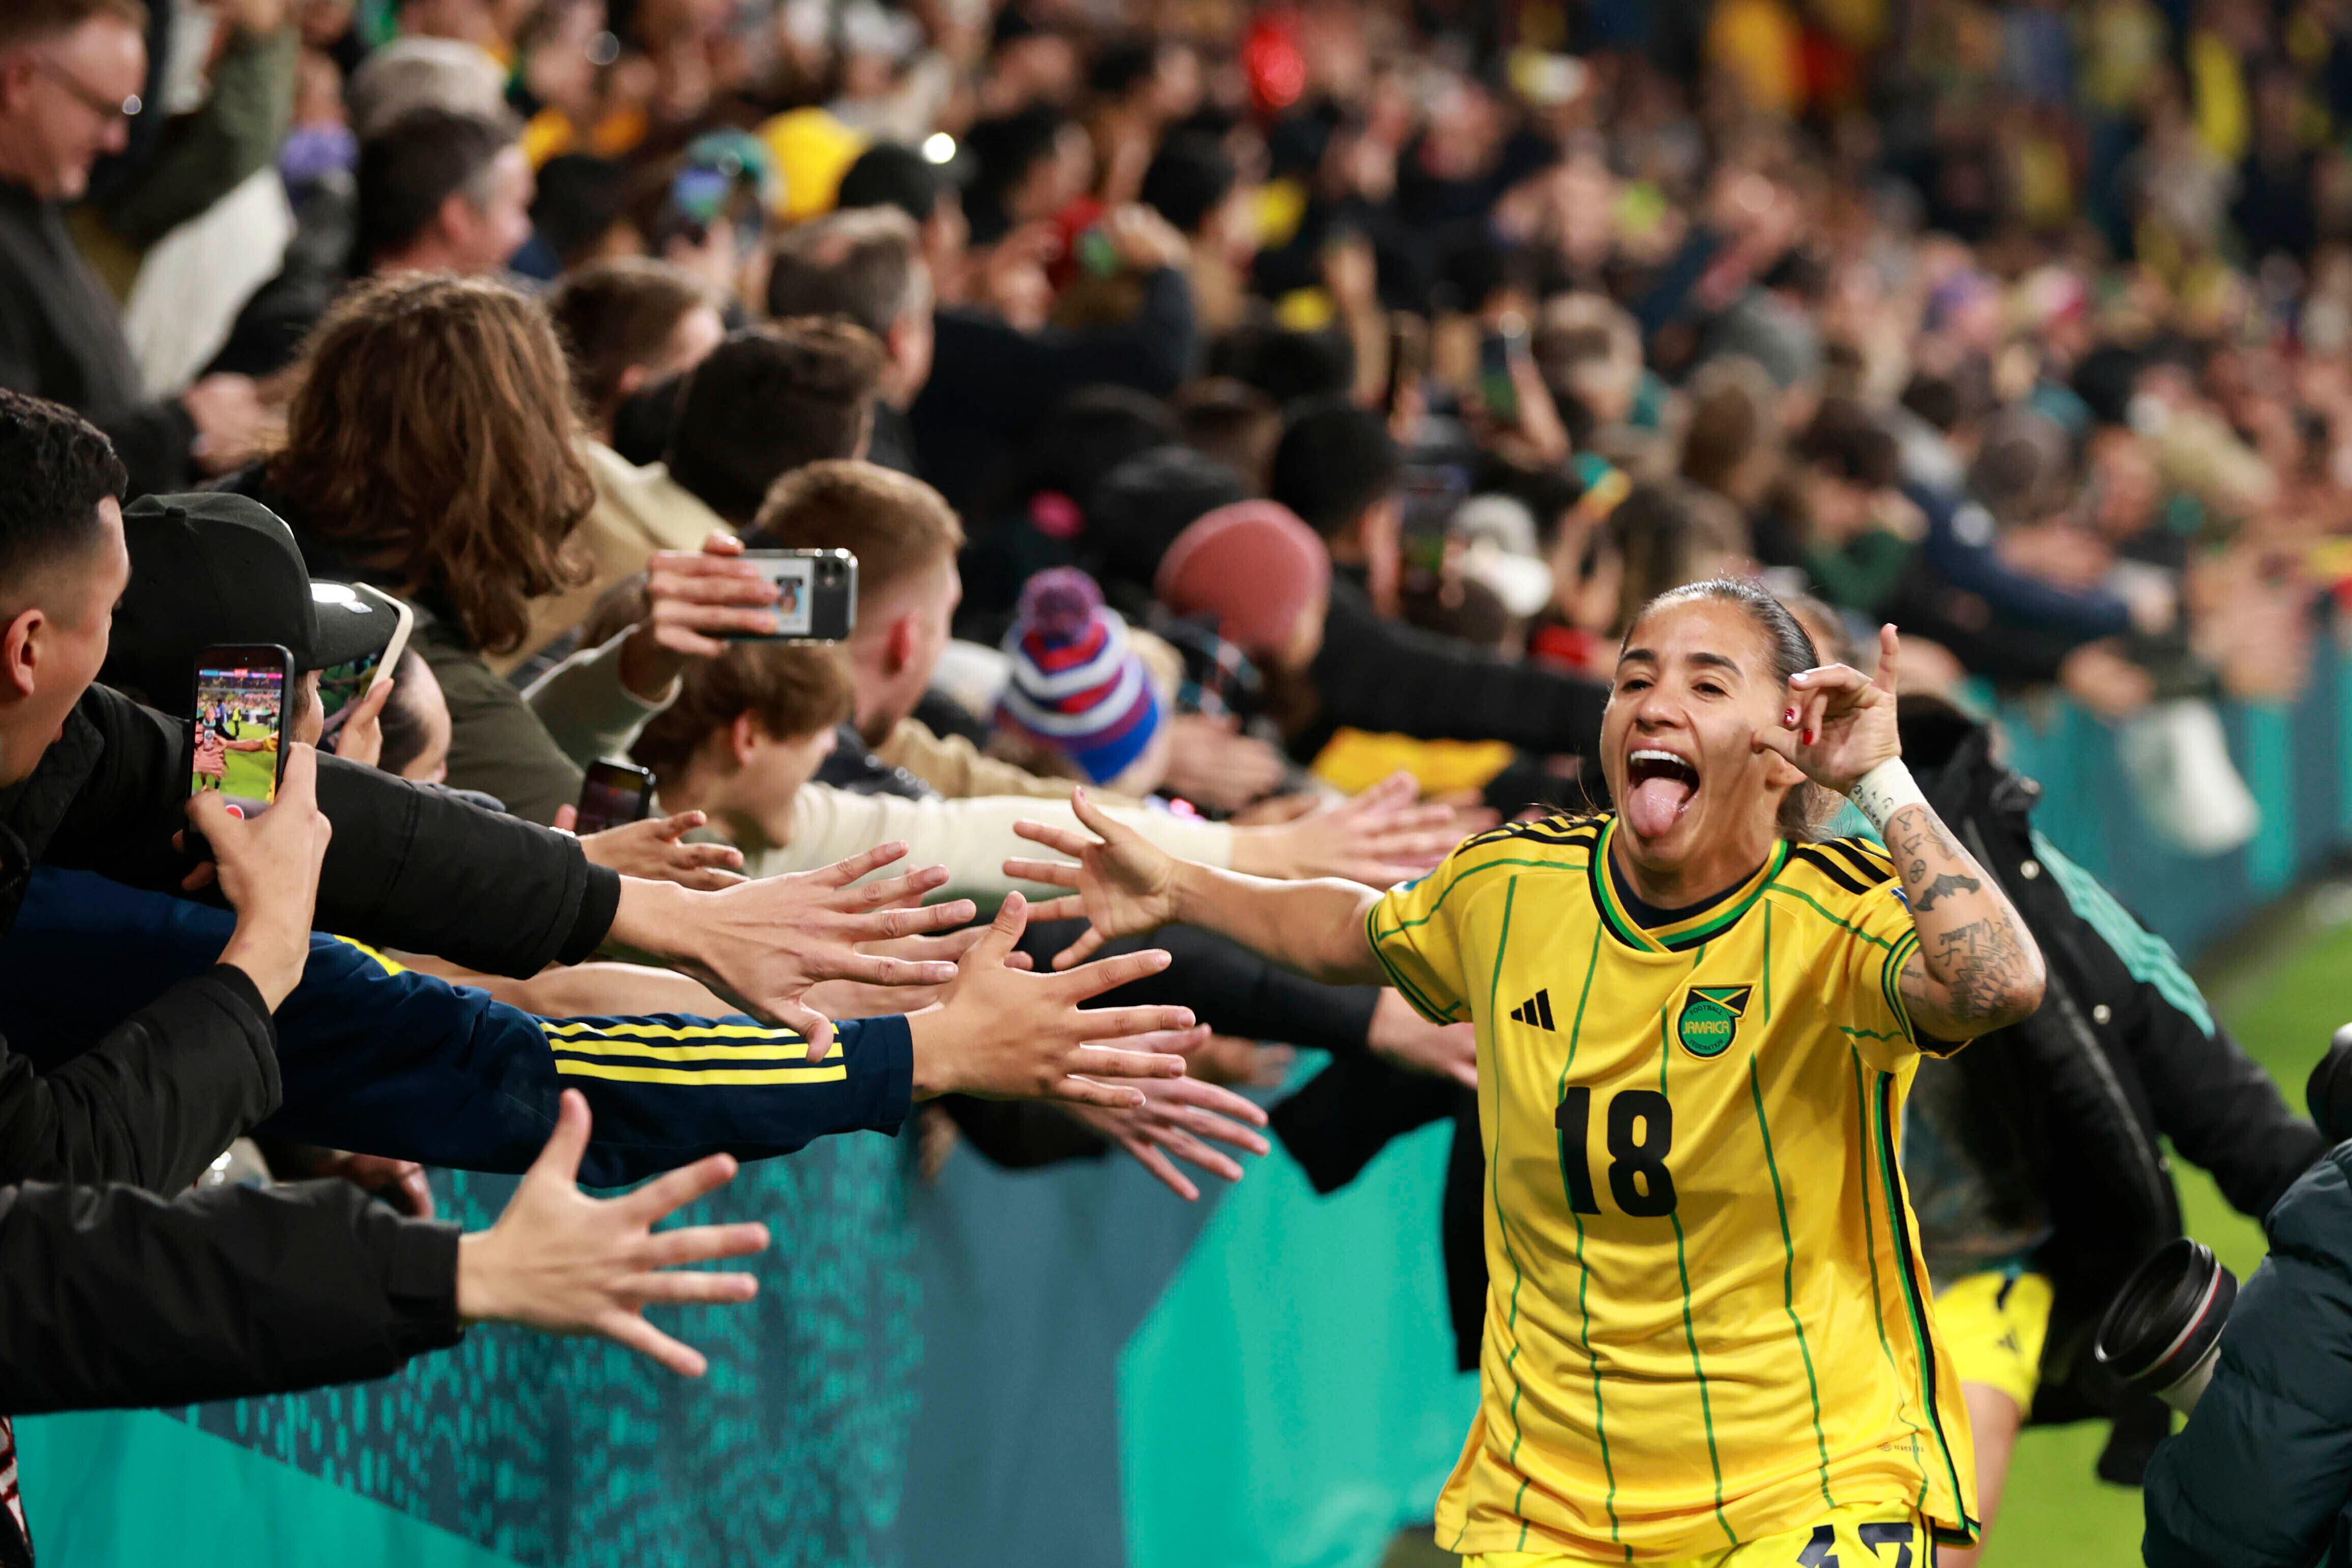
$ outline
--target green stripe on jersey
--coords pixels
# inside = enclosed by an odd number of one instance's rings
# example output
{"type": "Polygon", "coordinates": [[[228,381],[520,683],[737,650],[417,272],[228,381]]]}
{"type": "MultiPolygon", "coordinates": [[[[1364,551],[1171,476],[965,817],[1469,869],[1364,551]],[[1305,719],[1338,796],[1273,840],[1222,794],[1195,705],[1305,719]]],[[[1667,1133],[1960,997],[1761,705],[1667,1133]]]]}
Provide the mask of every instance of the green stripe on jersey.
{"type": "MultiPolygon", "coordinates": [[[[1613,1504],[1616,1488],[1612,1453],[1606,1432],[1601,1375],[1591,1344],[1590,1315],[1587,1296],[1591,1276],[1584,1261],[1585,1233],[1581,1215],[1571,1206],[1569,1212],[1577,1235],[1576,1258],[1579,1273],[1577,1304],[1581,1324],[1582,1347],[1591,1373],[1595,1408],[1595,1426],[1607,1487],[1603,1504],[1610,1520],[1612,1538],[1622,1545],[1621,1524],[1613,1504]]],[[[1593,984],[1603,932],[1596,923],[1592,947],[1588,955],[1585,978],[1570,1032],[1567,1055],[1556,1091],[1556,1102],[1563,1098],[1580,1039],[1581,1026],[1593,984]]],[[[1566,1180],[1564,1137],[1562,1141],[1563,1184],[1566,1180]]]]}
{"type": "Polygon", "coordinates": [[[1820,1485],[1825,1506],[1833,1510],[1837,1507],[1827,1485],[1829,1464],[1817,1381],[1804,1327],[1794,1307],[1794,1260],[1792,1235],[1788,1218],[1786,1200],[1760,1092],[1760,1081],[1753,1055],[1748,1061],[1752,1102],[1764,1148],[1784,1246],[1784,1310],[1797,1339],[1807,1378],[1820,1472],[1820,1485]]]}
{"type": "MultiPolygon", "coordinates": [[[[1702,1405],[1703,1423],[1714,1480],[1714,1510],[1719,1525],[1733,1548],[1742,1544],[1725,1516],[1722,1473],[1712,1417],[1710,1391],[1696,1342],[1692,1310],[1685,1233],[1676,1212],[1670,1208],[1667,1215],[1675,1238],[1677,1266],[1682,1295],[1682,1316],[1702,1405]]],[[[1668,1094],[1668,1068],[1674,1053],[1667,1034],[1666,1014],[1660,1012],[1661,1093],[1668,1094]]]]}
{"type": "MultiPolygon", "coordinates": [[[[1891,1377],[1900,1378],[1885,1328],[1886,1310],[1882,1288],[1871,1193],[1872,1136],[1870,1101],[1864,1087],[1863,1064],[1857,1050],[1850,1046],[1854,1104],[1858,1119],[1859,1140],[1855,1147],[1862,1169],[1861,1194],[1874,1309],[1872,1316],[1882,1347],[1882,1356],[1891,1377]]],[[[1909,1413],[1910,1401],[1907,1396],[1898,1400],[1898,1414],[1911,1432],[1910,1443],[1914,1465],[1922,1476],[1922,1500],[1926,1491],[1926,1466],[1917,1446],[1921,1429],[1909,1413]]]]}
{"type": "MultiPolygon", "coordinates": [[[[1524,1274],[1512,1245],[1509,1222],[1498,1197],[1499,1142],[1503,1117],[1501,1111],[1505,1089],[1499,1048],[1486,1053],[1493,1074],[1496,1110],[1494,1134],[1488,1155],[1490,1194],[1499,1235],[1514,1275],[1507,1311],[1507,1324],[1512,1335],[1512,1346],[1506,1358],[1507,1373],[1516,1363],[1518,1348],[1516,1331],[1517,1305],[1524,1274]]],[[[1506,903],[1501,918],[1490,989],[1488,1021],[1495,1019],[1500,973],[1507,951],[1518,878],[1516,874],[1507,883],[1506,903]]],[[[1509,1408],[1515,1436],[1505,1464],[1513,1466],[1524,1434],[1517,1417],[1521,1390],[1516,1381],[1509,1408]]]]}
{"type": "MultiPolygon", "coordinates": [[[[1969,1516],[1951,1443],[1945,1432],[1937,1398],[1937,1356],[1918,1279],[1922,1271],[1913,1252],[1909,1229],[1905,1221],[1904,1184],[1894,1141],[1893,1120],[1894,1075],[1881,1072],[1877,1077],[1877,1091],[1874,1099],[1876,1141],[1892,1237],[1895,1247],[1895,1266],[1913,1336],[1927,1414],[1944,1464],[1954,1503],[1967,1538],[1963,1544],[1973,1544],[1979,1535],[1978,1524],[1969,1516]]],[[[1924,1511],[1926,1479],[1923,1474],[1922,1503],[1924,1511]]]]}

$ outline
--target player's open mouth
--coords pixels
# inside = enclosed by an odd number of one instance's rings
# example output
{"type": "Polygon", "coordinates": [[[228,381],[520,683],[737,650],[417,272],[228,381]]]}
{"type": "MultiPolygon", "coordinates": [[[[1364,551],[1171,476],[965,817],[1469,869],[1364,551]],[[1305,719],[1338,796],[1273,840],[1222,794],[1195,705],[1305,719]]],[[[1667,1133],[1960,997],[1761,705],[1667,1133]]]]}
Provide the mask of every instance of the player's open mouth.
{"type": "Polygon", "coordinates": [[[1627,768],[1627,798],[1622,808],[1628,824],[1645,839],[1668,832],[1687,808],[1700,788],[1700,773],[1690,761],[1674,752],[1654,748],[1640,748],[1630,752],[1627,768]]]}

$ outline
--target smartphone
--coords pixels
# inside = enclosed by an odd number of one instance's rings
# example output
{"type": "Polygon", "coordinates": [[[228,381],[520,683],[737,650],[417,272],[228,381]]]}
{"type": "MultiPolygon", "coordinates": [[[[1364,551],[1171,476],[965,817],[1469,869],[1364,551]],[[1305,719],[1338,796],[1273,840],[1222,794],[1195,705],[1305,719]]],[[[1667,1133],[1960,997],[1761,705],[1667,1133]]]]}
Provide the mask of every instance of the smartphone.
{"type": "Polygon", "coordinates": [[[1469,492],[1470,474],[1459,465],[1441,464],[1406,464],[1399,479],[1402,505],[1401,548],[1407,569],[1435,574],[1443,569],[1449,527],[1454,513],[1469,492]]]}
{"type": "Polygon", "coordinates": [[[1428,372],[1430,346],[1426,323],[1407,312],[1393,312],[1388,319],[1390,376],[1383,401],[1383,412],[1392,416],[1397,412],[1400,399],[1409,391],[1416,391],[1428,372]]]}
{"type": "Polygon", "coordinates": [[[320,672],[319,697],[324,720],[322,743],[331,744],[347,721],[352,706],[393,675],[413,630],[414,612],[408,604],[364,584],[343,585],[313,584],[313,594],[322,616],[334,608],[322,595],[328,592],[348,593],[372,609],[389,612],[395,617],[394,633],[382,651],[348,663],[328,667],[320,672]]]}
{"type": "Polygon", "coordinates": [[[650,815],[653,805],[653,777],[647,770],[631,764],[600,760],[588,767],[577,809],[574,833],[584,836],[644,819],[650,815]]]}
{"type": "Polygon", "coordinates": [[[753,563],[780,593],[774,609],[781,629],[772,638],[738,635],[733,640],[768,640],[826,643],[844,641],[855,628],[858,563],[851,552],[837,550],[752,550],[744,552],[740,559],[753,563]]]}
{"type": "Polygon", "coordinates": [[[1076,238],[1073,247],[1079,268],[1087,275],[1098,278],[1115,277],[1123,269],[1116,244],[1103,227],[1097,224],[1084,230],[1076,238]]]}
{"type": "Polygon", "coordinates": [[[287,700],[294,679],[290,650],[279,645],[224,645],[204,649],[195,668],[191,795],[217,792],[238,815],[254,818],[273,803],[282,778],[285,760],[284,734],[287,700]]]}
{"type": "Polygon", "coordinates": [[[1525,322],[1515,313],[1506,313],[1496,330],[1481,339],[1479,360],[1479,391],[1486,411],[1496,422],[1515,426],[1519,414],[1516,369],[1528,353],[1528,341],[1525,322]]]}

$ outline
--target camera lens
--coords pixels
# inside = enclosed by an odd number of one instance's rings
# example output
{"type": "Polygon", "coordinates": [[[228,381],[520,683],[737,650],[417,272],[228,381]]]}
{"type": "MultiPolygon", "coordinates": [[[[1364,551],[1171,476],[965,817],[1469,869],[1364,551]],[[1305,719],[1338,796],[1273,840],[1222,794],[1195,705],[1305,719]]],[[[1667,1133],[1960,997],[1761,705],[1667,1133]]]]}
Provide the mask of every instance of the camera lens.
{"type": "Polygon", "coordinates": [[[2148,1258],[2126,1283],[2100,1323],[2094,1347],[2097,1361],[2128,1382],[2139,1384],[2184,1413],[2192,1405],[2210,1377],[2225,1323],[2238,1289],[2235,1278],[2205,1245],[2183,1237],[2169,1242],[2148,1258]]]}

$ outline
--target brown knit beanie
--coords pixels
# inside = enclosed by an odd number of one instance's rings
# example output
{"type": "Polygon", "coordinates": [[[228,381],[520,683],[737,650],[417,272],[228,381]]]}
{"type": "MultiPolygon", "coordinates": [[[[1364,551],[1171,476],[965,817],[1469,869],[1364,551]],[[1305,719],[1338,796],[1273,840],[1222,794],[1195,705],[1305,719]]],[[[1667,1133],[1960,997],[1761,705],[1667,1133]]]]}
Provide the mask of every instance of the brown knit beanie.
{"type": "Polygon", "coordinates": [[[1323,542],[1293,511],[1270,500],[1250,500],[1223,506],[1200,518],[1180,534],[1162,559],[1155,577],[1155,596],[1181,616],[1215,616],[1219,634],[1258,659],[1287,649],[1303,615],[1328,593],[1331,565],[1323,542]]]}

